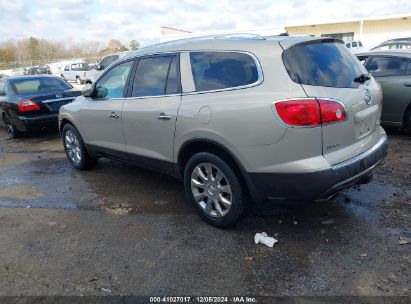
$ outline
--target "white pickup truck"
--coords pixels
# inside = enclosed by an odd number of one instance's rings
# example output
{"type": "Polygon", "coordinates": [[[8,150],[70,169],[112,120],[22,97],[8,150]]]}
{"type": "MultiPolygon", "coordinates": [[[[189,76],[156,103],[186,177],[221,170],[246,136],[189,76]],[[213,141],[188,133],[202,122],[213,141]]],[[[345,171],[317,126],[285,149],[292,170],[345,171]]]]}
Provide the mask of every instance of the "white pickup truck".
{"type": "Polygon", "coordinates": [[[101,61],[94,67],[96,68],[91,69],[85,73],[84,78],[85,82],[90,83],[94,83],[96,80],[109,65],[120,58],[126,55],[130,51],[124,51],[126,52],[122,52],[111,54],[101,59],[101,61]]]}
{"type": "Polygon", "coordinates": [[[90,70],[88,63],[80,62],[78,63],[73,63],[66,65],[63,71],[61,71],[61,78],[67,81],[74,81],[78,84],[80,85],[84,83],[86,79],[85,76],[86,76],[86,72],[90,70]]]}

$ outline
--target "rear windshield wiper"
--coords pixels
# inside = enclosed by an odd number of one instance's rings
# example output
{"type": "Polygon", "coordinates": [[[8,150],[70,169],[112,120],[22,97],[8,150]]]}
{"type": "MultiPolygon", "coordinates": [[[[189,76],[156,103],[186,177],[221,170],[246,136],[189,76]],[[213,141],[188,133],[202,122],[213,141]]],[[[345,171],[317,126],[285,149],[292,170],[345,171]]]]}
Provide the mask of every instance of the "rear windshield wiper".
{"type": "Polygon", "coordinates": [[[360,75],[356,77],[355,77],[353,81],[356,82],[361,83],[361,84],[366,82],[367,81],[371,79],[371,77],[367,74],[362,74],[360,75]]]}

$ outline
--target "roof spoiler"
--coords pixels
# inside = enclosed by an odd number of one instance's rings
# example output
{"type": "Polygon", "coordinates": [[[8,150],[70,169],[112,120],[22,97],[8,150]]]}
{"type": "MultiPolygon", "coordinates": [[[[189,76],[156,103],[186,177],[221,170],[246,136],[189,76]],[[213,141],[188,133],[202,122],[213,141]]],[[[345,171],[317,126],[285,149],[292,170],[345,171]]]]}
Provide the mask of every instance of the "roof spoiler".
{"type": "Polygon", "coordinates": [[[346,43],[342,40],[337,38],[327,37],[317,37],[319,38],[313,37],[306,37],[309,39],[301,41],[297,43],[292,43],[288,44],[287,42],[289,42],[287,40],[281,41],[279,42],[283,49],[285,50],[292,47],[300,45],[314,44],[317,43],[337,43],[344,44],[346,43]]]}

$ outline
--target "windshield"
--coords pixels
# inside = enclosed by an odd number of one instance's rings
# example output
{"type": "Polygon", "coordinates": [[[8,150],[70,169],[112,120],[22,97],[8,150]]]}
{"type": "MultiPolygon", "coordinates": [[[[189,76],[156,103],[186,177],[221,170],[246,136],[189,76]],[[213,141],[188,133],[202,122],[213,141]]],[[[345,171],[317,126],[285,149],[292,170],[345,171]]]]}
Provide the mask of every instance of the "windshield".
{"type": "Polygon", "coordinates": [[[14,90],[18,94],[22,94],[38,92],[53,90],[62,90],[71,89],[70,85],[60,79],[51,77],[45,78],[39,78],[19,79],[11,80],[10,83],[14,90]]]}
{"type": "Polygon", "coordinates": [[[289,75],[294,82],[307,85],[331,87],[344,88],[357,88],[359,84],[353,80],[361,74],[367,74],[366,70],[357,59],[343,44],[332,42],[323,42],[321,43],[315,42],[313,43],[296,45],[290,48],[283,53],[283,61],[289,75]]]}

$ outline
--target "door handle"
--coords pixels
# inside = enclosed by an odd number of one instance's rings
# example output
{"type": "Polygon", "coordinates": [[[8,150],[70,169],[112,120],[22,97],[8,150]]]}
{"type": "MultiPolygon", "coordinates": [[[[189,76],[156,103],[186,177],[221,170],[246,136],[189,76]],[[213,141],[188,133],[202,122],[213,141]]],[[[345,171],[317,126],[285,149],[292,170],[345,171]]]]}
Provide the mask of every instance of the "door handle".
{"type": "Polygon", "coordinates": [[[403,85],[406,87],[411,87],[411,83],[404,83],[403,85]]]}
{"type": "Polygon", "coordinates": [[[171,116],[169,116],[164,113],[160,113],[160,115],[156,117],[158,118],[156,119],[163,120],[170,120],[171,118],[171,116]]]}
{"type": "Polygon", "coordinates": [[[120,117],[117,113],[113,112],[110,114],[110,118],[117,119],[120,117]]]}

